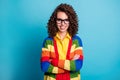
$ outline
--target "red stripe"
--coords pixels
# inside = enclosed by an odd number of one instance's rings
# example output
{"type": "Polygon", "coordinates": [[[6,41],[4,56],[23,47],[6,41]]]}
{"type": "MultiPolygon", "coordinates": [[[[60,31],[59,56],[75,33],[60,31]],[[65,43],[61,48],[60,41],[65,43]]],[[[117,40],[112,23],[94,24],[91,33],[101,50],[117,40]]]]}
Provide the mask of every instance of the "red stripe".
{"type": "Polygon", "coordinates": [[[54,42],[54,46],[56,57],[58,59],[59,59],[58,55],[59,57],[58,53],[58,50],[57,45],[55,39],[54,42]]]}
{"type": "Polygon", "coordinates": [[[69,41],[67,53],[67,57],[65,58],[70,59],[70,52],[72,44],[72,37],[69,41]]]}
{"type": "Polygon", "coordinates": [[[69,73],[57,74],[56,76],[56,80],[70,80],[70,73],[68,72],[69,73]]]}
{"type": "Polygon", "coordinates": [[[42,57],[41,59],[42,63],[44,61],[49,61],[49,57],[42,57]]]}
{"type": "Polygon", "coordinates": [[[52,59],[51,63],[55,66],[58,66],[58,60],[56,59],[52,59]]]}
{"type": "Polygon", "coordinates": [[[81,60],[83,60],[83,56],[81,54],[79,58],[81,60]]]}

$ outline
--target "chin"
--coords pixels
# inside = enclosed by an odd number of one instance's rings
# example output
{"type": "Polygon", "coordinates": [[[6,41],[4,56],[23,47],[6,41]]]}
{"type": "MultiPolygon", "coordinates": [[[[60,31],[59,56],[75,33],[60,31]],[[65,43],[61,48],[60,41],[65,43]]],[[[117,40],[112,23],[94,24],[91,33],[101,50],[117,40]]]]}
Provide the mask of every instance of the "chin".
{"type": "Polygon", "coordinates": [[[60,32],[64,33],[62,32],[68,32],[66,31],[60,31],[60,32]]]}

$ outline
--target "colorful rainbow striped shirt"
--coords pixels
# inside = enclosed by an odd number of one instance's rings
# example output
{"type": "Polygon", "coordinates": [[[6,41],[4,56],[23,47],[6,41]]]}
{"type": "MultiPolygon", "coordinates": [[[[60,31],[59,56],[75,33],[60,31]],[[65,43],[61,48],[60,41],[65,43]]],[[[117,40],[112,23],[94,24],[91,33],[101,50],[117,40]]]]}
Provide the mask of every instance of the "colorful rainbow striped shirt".
{"type": "Polygon", "coordinates": [[[54,39],[50,37],[48,37],[44,40],[42,49],[41,64],[41,68],[44,73],[45,71],[44,76],[44,80],[80,80],[80,70],[82,66],[83,62],[83,57],[82,42],[80,38],[81,37],[79,37],[75,35],[74,37],[73,35],[72,39],[71,37],[68,43],[68,47],[66,55],[66,59],[60,59],[59,54],[60,51],[58,49],[59,45],[58,47],[57,44],[55,37],[54,39]],[[79,59],[75,60],[73,60],[73,58],[75,55],[79,55],[79,59]]]}

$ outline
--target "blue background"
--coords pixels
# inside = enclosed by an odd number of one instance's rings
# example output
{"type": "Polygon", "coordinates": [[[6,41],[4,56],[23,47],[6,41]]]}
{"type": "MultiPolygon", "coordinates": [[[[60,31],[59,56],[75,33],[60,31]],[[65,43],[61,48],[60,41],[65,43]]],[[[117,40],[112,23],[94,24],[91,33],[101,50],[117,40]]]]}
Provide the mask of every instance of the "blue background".
{"type": "Polygon", "coordinates": [[[36,0],[0,0],[0,80],[42,80],[43,78],[43,73],[40,69],[40,62],[41,48],[43,40],[47,35],[47,30],[46,28],[48,20],[56,6],[60,4],[61,3],[67,3],[72,5],[76,11],[78,15],[79,21],[79,29],[78,34],[81,38],[83,42],[84,50],[84,62],[83,66],[81,70],[81,74],[82,80],[119,80],[120,78],[120,35],[119,37],[120,31],[120,0],[42,0],[44,1],[36,0]]]}

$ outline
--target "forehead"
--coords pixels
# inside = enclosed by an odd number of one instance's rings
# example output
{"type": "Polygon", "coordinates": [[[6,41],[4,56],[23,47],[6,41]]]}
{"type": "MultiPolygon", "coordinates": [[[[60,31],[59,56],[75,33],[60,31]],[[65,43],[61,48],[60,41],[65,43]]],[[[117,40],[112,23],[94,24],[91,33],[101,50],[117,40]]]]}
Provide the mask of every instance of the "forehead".
{"type": "Polygon", "coordinates": [[[64,12],[57,12],[57,18],[63,19],[67,19],[68,17],[66,13],[64,12]]]}

